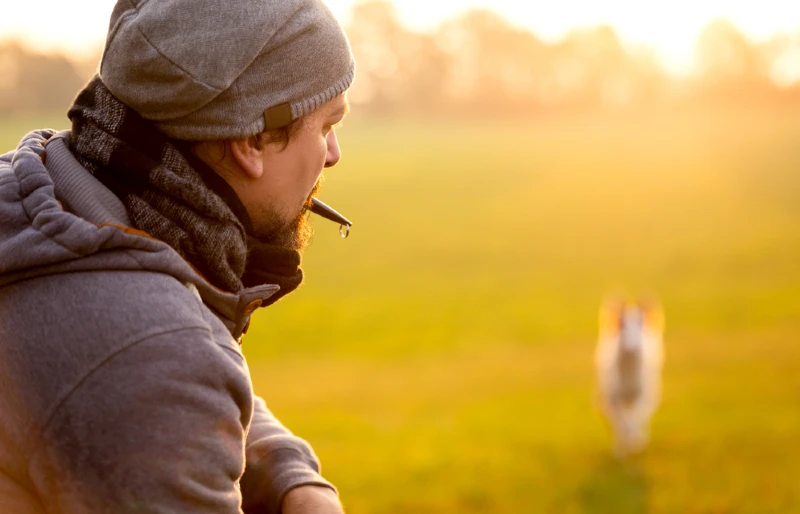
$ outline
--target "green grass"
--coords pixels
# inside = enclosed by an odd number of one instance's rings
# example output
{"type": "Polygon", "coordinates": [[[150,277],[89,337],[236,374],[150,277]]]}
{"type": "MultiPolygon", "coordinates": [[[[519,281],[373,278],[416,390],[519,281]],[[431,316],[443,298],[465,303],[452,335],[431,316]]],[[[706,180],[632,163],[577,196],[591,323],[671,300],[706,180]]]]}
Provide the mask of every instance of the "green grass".
{"type": "MultiPolygon", "coordinates": [[[[330,222],[316,220],[317,237],[303,259],[308,281],[295,294],[258,314],[244,344],[257,390],[286,425],[313,443],[327,476],[336,483],[350,513],[764,513],[800,512],[800,151],[799,113],[725,113],[687,113],[639,119],[594,118],[506,123],[494,122],[467,124],[380,123],[354,119],[339,132],[345,158],[329,175],[321,196],[355,222],[351,237],[343,242],[330,222]],[[652,445],[643,456],[622,464],[610,458],[608,433],[592,403],[592,357],[598,304],[613,287],[659,294],[667,319],[663,406],[654,418],[652,445]]],[[[27,128],[60,123],[31,119],[0,123],[0,142],[9,149],[27,128]]]]}

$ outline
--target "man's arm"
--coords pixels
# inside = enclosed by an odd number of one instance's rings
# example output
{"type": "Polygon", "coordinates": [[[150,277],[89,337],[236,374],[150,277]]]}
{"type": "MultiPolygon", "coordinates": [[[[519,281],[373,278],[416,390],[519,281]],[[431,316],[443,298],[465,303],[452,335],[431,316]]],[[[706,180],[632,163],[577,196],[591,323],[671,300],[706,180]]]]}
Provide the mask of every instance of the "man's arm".
{"type": "Polygon", "coordinates": [[[47,510],[64,514],[83,514],[88,512],[141,513],[177,513],[239,514],[241,499],[238,481],[244,469],[244,431],[251,416],[252,396],[248,375],[242,356],[233,348],[226,348],[214,342],[206,328],[188,328],[161,333],[130,344],[96,366],[77,382],[49,417],[29,466],[31,477],[47,510]]]}
{"type": "Polygon", "coordinates": [[[342,511],[335,488],[320,475],[319,461],[309,444],[293,434],[277,420],[267,407],[263,399],[256,397],[252,422],[246,445],[246,469],[242,479],[243,511],[248,514],[336,514],[342,511]]]}

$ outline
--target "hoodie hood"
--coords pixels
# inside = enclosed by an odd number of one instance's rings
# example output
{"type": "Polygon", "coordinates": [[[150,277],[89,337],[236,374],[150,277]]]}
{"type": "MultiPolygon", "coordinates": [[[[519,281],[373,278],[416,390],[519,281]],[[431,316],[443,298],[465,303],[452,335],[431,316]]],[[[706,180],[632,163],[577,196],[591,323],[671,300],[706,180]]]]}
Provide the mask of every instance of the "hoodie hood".
{"type": "Polygon", "coordinates": [[[73,158],[66,144],[67,131],[56,134],[53,130],[38,130],[25,135],[16,150],[0,156],[0,287],[20,281],[52,274],[101,270],[149,271],[167,274],[184,284],[196,288],[204,302],[215,311],[235,337],[239,337],[254,304],[264,302],[280,288],[273,283],[246,289],[236,294],[218,289],[205,280],[195,269],[167,244],[131,227],[122,203],[73,158]]]}

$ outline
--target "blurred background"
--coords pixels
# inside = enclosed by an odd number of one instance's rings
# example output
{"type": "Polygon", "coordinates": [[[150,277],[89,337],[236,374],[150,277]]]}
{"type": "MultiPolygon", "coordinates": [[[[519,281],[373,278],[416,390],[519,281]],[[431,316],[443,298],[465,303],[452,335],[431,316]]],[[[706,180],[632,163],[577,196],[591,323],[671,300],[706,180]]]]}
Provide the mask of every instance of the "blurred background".
{"type": "MultiPolygon", "coordinates": [[[[284,423],[312,443],[351,513],[800,513],[800,4],[776,0],[753,2],[535,2],[332,0],[328,3],[346,24],[358,62],[358,78],[350,93],[352,113],[338,133],[345,158],[329,175],[320,197],[355,222],[350,238],[342,242],[334,225],[317,219],[315,241],[304,257],[306,284],[288,299],[259,313],[243,344],[257,390],[284,423]],[[651,444],[641,456],[619,461],[611,456],[611,436],[593,401],[598,307],[609,290],[660,297],[666,322],[662,406],[653,419],[651,444]]],[[[0,6],[0,144],[8,151],[32,128],[69,128],[65,113],[76,93],[96,70],[112,2],[39,0],[35,14],[20,1],[0,6]]]]}

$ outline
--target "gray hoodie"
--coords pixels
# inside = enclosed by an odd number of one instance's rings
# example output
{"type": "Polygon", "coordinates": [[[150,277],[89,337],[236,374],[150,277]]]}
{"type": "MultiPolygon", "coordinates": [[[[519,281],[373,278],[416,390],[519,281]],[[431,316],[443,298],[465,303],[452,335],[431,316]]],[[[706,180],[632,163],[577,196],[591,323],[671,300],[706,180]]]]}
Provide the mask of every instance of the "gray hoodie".
{"type": "Polygon", "coordinates": [[[61,132],[36,131],[26,135],[16,150],[0,156],[0,513],[200,513],[279,512],[283,494],[300,485],[332,486],[319,475],[319,464],[311,448],[280,424],[253,391],[246,363],[238,342],[254,308],[278,290],[276,285],[264,285],[233,294],[214,288],[166,244],[132,228],[120,200],[75,161],[61,132]]]}

